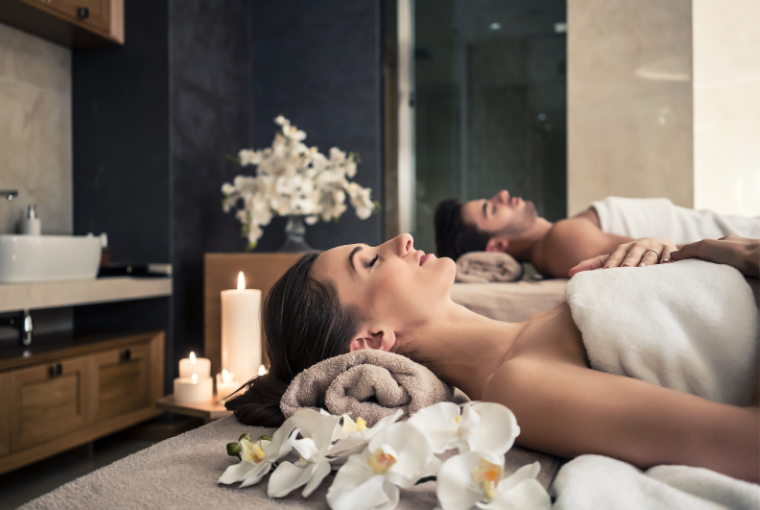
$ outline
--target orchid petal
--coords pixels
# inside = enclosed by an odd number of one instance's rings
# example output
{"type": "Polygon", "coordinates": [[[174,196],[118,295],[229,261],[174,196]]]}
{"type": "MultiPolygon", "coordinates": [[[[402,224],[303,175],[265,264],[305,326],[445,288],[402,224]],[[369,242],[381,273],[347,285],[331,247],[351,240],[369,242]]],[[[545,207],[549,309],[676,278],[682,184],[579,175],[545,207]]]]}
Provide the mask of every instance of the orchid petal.
{"type": "Polygon", "coordinates": [[[452,447],[449,444],[458,439],[457,433],[458,429],[457,420],[460,414],[460,407],[454,403],[448,402],[441,402],[425,408],[413,415],[408,421],[416,426],[427,434],[433,444],[436,453],[441,453],[452,447]]]}
{"type": "Polygon", "coordinates": [[[400,492],[398,488],[387,480],[384,476],[374,474],[367,461],[370,453],[366,451],[361,454],[352,455],[344,466],[340,469],[327,493],[327,501],[331,509],[336,510],[390,510],[398,505],[400,492]]]}
{"type": "Polygon", "coordinates": [[[386,475],[391,482],[403,488],[411,487],[421,478],[428,468],[434,455],[433,445],[424,433],[413,424],[406,422],[400,422],[387,427],[378,433],[370,442],[368,446],[368,451],[373,452],[380,448],[384,450],[391,449],[397,452],[396,462],[389,468],[386,475]]]}
{"type": "Polygon", "coordinates": [[[311,469],[312,471],[311,477],[303,490],[302,495],[305,498],[309,497],[314,490],[317,489],[323,480],[331,471],[331,467],[329,462],[325,461],[323,462],[319,462],[313,465],[311,469]]]}
{"type": "MultiPolygon", "coordinates": [[[[443,510],[469,510],[479,501],[483,500],[485,496],[484,492],[472,481],[472,471],[480,464],[480,459],[484,456],[482,452],[470,452],[452,457],[445,461],[439,470],[437,476],[437,497],[443,510]]],[[[489,460],[503,463],[503,458],[492,459],[489,455],[489,460]]]]}
{"type": "Polygon", "coordinates": [[[480,420],[469,435],[461,437],[468,443],[471,450],[488,451],[503,455],[513,446],[515,438],[519,435],[520,430],[514,415],[509,409],[500,404],[480,402],[469,403],[469,409],[480,415],[480,420]]]}
{"type": "Polygon", "coordinates": [[[358,431],[346,438],[338,441],[327,453],[329,457],[335,459],[348,457],[350,455],[358,453],[367,444],[381,431],[387,427],[395,423],[402,414],[402,410],[397,410],[393,415],[387,416],[379,420],[373,427],[358,431]]]}
{"type": "Polygon", "coordinates": [[[245,461],[234,465],[229,466],[218,480],[218,483],[226,484],[230,484],[242,481],[250,477],[255,476],[261,471],[261,465],[266,464],[268,469],[269,463],[263,462],[259,464],[253,462],[245,461]]]}
{"type": "Polygon", "coordinates": [[[307,483],[311,476],[311,472],[312,464],[305,463],[300,465],[282,461],[270,476],[268,485],[267,494],[270,498],[280,498],[286,496],[295,489],[307,483]]]}

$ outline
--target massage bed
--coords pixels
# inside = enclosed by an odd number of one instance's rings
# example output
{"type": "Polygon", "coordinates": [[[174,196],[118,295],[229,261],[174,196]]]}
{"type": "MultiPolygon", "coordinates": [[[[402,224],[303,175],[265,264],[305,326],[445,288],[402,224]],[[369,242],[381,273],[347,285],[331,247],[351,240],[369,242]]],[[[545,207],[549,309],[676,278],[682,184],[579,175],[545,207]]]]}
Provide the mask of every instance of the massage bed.
{"type": "Polygon", "coordinates": [[[565,289],[568,279],[550,279],[538,281],[527,279],[514,282],[500,283],[455,283],[452,288],[451,297],[453,301],[481,315],[497,320],[507,322],[521,322],[527,320],[532,315],[549,310],[565,301],[565,289]]]}
{"type": "MultiPolygon", "coordinates": [[[[282,508],[327,509],[326,492],[332,480],[330,476],[308,499],[303,499],[298,489],[283,499],[271,500],[266,495],[266,480],[254,486],[239,490],[234,486],[220,485],[216,482],[226,468],[238,460],[227,455],[225,450],[227,442],[236,441],[244,431],[256,438],[263,434],[271,434],[274,429],[246,426],[239,423],[235,417],[231,416],[206,425],[143,450],[73,481],[24,505],[23,510],[47,510],[52,509],[93,510],[130,508],[199,510],[255,508],[259,509],[282,508]]],[[[538,479],[546,488],[557,472],[559,461],[553,457],[515,447],[507,455],[507,472],[515,471],[520,466],[536,461],[542,463],[538,479]]],[[[436,507],[435,482],[428,482],[401,492],[400,509],[430,509],[436,507]]]]}

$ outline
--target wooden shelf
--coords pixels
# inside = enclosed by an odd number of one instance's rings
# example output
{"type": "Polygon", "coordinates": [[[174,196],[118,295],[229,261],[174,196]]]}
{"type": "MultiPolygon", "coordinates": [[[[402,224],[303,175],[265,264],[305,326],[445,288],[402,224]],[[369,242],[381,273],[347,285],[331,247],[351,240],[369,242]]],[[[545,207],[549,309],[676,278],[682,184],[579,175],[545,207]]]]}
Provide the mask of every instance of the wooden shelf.
{"type": "Polygon", "coordinates": [[[225,408],[224,404],[217,402],[215,393],[213,401],[190,404],[179,404],[175,402],[173,394],[158,399],[156,403],[156,407],[165,411],[174,413],[203,419],[206,423],[229,416],[233,413],[225,408]]]}
{"type": "Polygon", "coordinates": [[[172,278],[163,278],[110,277],[91,280],[60,281],[0,284],[0,312],[5,312],[79,305],[170,296],[172,292],[172,278]]]}

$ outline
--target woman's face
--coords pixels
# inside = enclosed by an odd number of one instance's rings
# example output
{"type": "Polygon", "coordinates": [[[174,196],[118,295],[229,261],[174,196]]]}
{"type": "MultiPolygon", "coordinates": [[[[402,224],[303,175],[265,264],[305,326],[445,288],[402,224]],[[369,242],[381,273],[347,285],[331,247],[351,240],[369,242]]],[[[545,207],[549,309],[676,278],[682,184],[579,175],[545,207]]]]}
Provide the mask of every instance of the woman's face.
{"type": "Polygon", "coordinates": [[[419,326],[432,319],[436,310],[441,310],[441,305],[448,299],[455,274],[455,263],[449,258],[438,259],[435,255],[414,249],[412,235],[402,234],[377,247],[365,245],[346,245],[329,250],[319,256],[311,270],[311,277],[322,283],[331,282],[336,289],[342,306],[353,306],[358,312],[361,323],[370,328],[375,324],[382,323],[395,329],[404,330],[419,326]]]}

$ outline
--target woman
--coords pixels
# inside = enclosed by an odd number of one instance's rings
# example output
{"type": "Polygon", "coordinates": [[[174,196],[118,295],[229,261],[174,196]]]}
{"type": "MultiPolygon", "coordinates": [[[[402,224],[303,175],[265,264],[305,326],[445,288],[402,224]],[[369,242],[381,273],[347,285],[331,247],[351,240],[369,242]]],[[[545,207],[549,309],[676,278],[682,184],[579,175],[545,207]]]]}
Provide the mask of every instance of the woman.
{"type": "MultiPolygon", "coordinates": [[[[263,316],[271,367],[268,375],[253,380],[245,393],[227,404],[243,422],[277,427],[283,420],[278,403],[288,384],[299,372],[329,357],[360,349],[379,349],[404,354],[427,365],[440,377],[464,391],[471,399],[502,403],[514,412],[522,430],[518,444],[566,458],[591,452],[614,457],[644,468],[661,464],[682,464],[707,468],[757,483],[760,460],[760,415],[757,407],[739,407],[715,402],[626,377],[591,370],[581,334],[566,303],[519,324],[498,322],[478,315],[452,302],[449,295],[455,272],[455,262],[413,249],[411,235],[401,235],[379,246],[347,245],[318,254],[307,254],[280,279],[270,292],[263,316]]],[[[646,240],[627,244],[610,256],[605,266],[638,265],[650,246],[660,241],[646,240]]],[[[578,265],[587,268],[599,267],[605,261],[595,259],[578,265]]],[[[686,246],[671,257],[688,256],[693,247],[686,246]]],[[[658,253],[675,252],[675,247],[664,242],[658,253]]],[[[751,258],[757,241],[749,240],[751,258]]]]}

